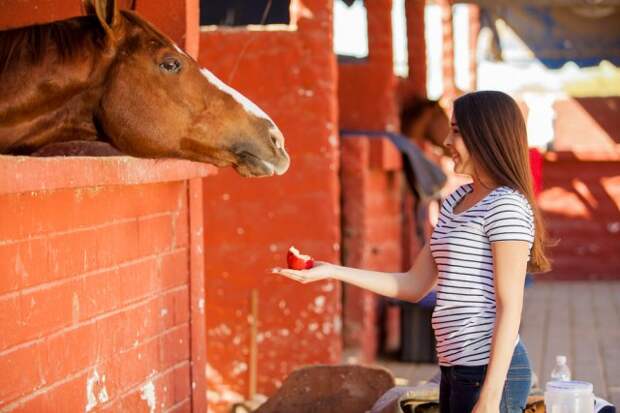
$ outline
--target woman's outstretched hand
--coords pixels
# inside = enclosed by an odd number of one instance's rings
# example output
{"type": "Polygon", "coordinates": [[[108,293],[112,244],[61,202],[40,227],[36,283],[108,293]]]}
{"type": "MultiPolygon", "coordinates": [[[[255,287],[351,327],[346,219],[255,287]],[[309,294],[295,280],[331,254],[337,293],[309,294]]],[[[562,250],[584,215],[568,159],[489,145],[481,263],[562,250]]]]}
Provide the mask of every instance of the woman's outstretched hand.
{"type": "Polygon", "coordinates": [[[272,273],[284,276],[304,284],[330,278],[334,278],[335,272],[335,266],[329,263],[317,261],[315,261],[313,268],[306,270],[295,270],[284,268],[272,268],[272,273]]]}

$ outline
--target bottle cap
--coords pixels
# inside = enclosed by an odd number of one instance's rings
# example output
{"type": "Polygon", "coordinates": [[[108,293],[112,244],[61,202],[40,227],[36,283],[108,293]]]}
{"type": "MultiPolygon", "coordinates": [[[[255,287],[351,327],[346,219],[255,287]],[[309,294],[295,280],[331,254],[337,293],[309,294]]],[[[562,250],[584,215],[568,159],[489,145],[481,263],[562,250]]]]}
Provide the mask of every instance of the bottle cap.
{"type": "Polygon", "coordinates": [[[556,363],[562,365],[566,364],[567,359],[566,356],[562,355],[558,355],[557,357],[556,355],[556,363]]]}

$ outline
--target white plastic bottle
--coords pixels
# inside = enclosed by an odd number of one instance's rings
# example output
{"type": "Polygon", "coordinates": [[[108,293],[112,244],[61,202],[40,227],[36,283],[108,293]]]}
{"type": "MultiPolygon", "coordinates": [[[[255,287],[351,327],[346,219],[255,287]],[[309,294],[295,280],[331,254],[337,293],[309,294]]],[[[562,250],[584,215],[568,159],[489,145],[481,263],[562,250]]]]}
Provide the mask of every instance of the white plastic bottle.
{"type": "Polygon", "coordinates": [[[556,364],[551,373],[551,381],[571,381],[571,373],[566,363],[567,359],[565,355],[556,355],[556,364]]]}

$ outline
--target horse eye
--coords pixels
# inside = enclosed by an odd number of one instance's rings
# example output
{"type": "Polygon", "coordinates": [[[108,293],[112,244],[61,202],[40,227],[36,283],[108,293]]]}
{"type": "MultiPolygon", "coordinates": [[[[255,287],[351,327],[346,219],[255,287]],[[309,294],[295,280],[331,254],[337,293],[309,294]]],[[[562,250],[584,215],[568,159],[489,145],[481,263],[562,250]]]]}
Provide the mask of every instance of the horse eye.
{"type": "Polygon", "coordinates": [[[172,57],[167,57],[159,65],[162,70],[172,73],[177,73],[181,69],[181,65],[180,61],[172,57]]]}

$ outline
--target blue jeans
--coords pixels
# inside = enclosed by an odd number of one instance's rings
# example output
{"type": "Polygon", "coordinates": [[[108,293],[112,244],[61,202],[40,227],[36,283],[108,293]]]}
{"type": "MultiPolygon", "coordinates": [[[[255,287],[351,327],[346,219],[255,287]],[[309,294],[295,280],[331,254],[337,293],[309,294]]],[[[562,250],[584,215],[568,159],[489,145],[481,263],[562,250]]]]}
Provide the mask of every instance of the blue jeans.
{"type": "MultiPolygon", "coordinates": [[[[441,367],[440,400],[440,413],[470,413],[477,401],[486,375],[487,365],[482,366],[459,366],[441,367]]],[[[521,413],[525,408],[531,384],[531,370],[527,352],[523,345],[520,341],[515,348],[508,372],[502,395],[500,406],[500,413],[521,413]]]]}

